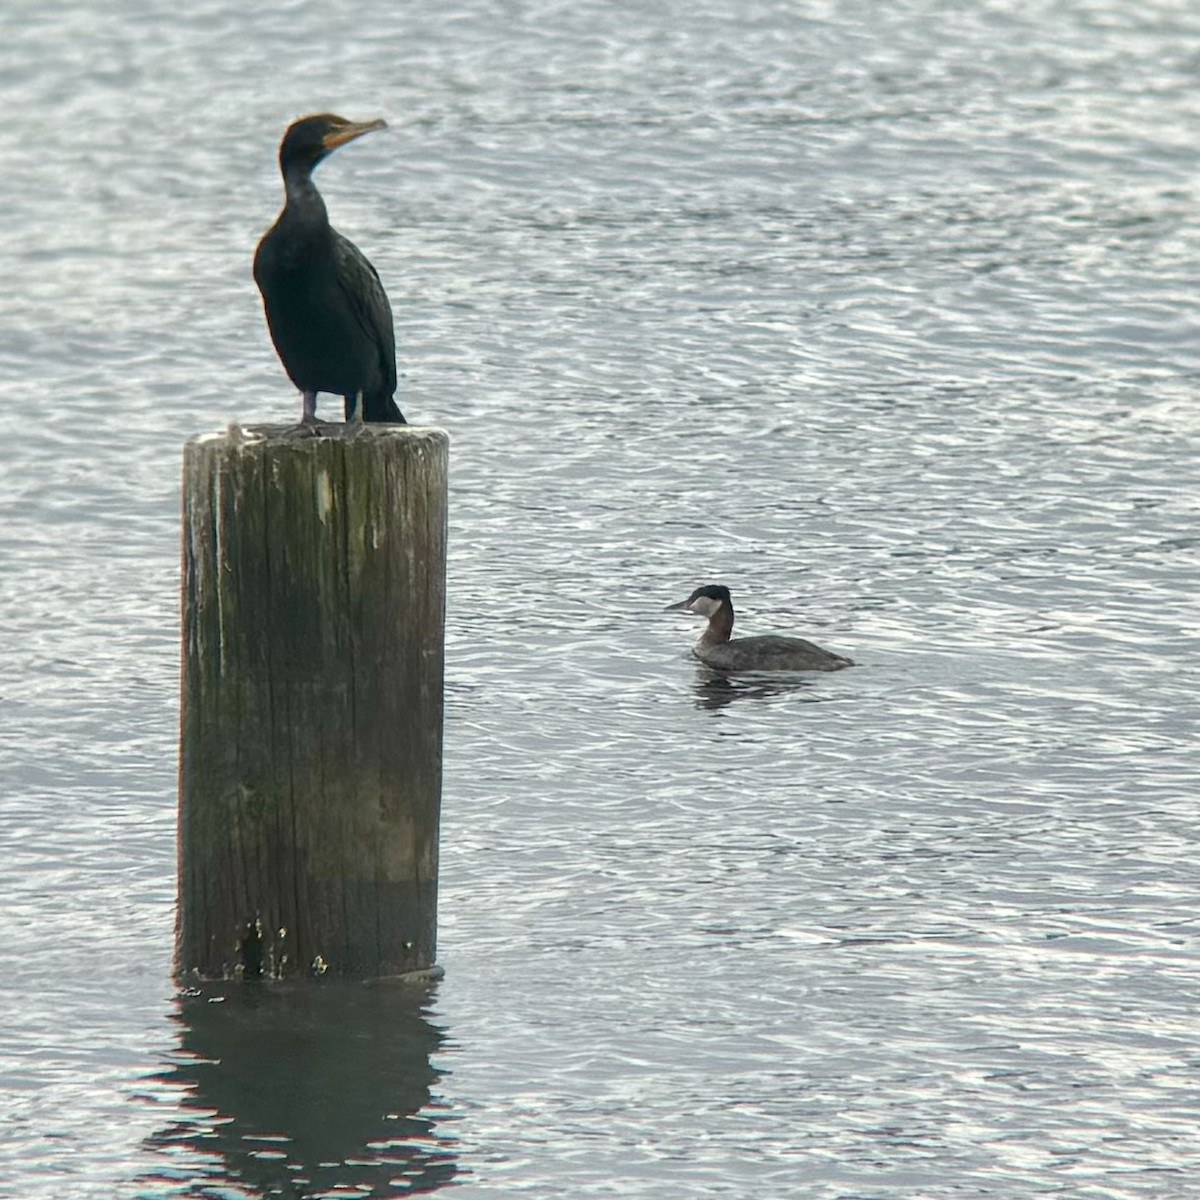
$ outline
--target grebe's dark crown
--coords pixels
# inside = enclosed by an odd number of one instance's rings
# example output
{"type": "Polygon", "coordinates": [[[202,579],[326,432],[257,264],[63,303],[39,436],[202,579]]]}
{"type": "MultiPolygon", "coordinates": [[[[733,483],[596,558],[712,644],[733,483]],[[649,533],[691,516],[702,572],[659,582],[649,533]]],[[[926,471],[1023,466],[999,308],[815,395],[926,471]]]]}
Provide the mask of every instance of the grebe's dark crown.
{"type": "Polygon", "coordinates": [[[698,598],[705,597],[723,603],[731,605],[731,594],[727,586],[710,584],[696,588],[687,601],[689,605],[698,598]]]}

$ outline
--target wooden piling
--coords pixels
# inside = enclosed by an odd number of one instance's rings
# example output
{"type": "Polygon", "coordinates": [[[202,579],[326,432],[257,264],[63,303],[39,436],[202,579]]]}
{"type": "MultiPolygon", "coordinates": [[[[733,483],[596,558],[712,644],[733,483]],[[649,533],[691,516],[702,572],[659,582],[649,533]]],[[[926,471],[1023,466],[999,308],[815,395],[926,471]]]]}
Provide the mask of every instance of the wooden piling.
{"type": "Polygon", "coordinates": [[[332,974],[353,979],[392,976],[434,969],[441,764],[448,438],[438,430],[366,425],[321,427],[323,436],[297,436],[294,427],[256,427],[193,440],[184,447],[182,652],[177,971],[181,979],[332,974]]]}

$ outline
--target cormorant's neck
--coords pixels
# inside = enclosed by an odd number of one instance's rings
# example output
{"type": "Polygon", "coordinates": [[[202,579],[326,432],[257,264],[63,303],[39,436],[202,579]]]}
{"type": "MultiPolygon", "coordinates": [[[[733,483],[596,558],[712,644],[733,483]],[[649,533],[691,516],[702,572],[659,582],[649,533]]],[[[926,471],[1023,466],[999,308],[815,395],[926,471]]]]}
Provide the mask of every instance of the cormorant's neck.
{"type": "Polygon", "coordinates": [[[710,616],[708,624],[698,643],[702,646],[711,646],[729,642],[734,622],[734,613],[731,605],[723,604],[710,616]]]}
{"type": "Polygon", "coordinates": [[[312,166],[308,164],[290,164],[282,168],[286,198],[285,211],[291,216],[318,224],[326,224],[328,220],[327,211],[323,200],[312,178],[312,166]]]}

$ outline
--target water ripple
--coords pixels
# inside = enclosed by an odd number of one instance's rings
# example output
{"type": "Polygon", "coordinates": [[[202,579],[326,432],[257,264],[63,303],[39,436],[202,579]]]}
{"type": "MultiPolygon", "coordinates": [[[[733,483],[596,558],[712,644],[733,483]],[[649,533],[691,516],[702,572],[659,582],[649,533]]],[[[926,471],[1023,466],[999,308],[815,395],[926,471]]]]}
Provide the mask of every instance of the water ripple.
{"type": "Polygon", "coordinates": [[[1174,4],[890,5],[865,17],[850,4],[597,7],[486,0],[440,9],[124,0],[110,13],[61,0],[0,12],[0,95],[20,118],[0,128],[6,171],[0,386],[0,831],[5,839],[0,1174],[30,1198],[406,1194],[418,1187],[544,1195],[1185,1196],[1200,1166],[1193,1134],[1197,677],[1196,320],[1196,16],[1174,4]],[[296,414],[249,277],[249,255],[280,203],[274,147],[288,118],[319,108],[387,117],[392,129],[321,169],[331,213],[377,263],[396,310],[405,413],[452,432],[441,985],[418,1003],[327,993],[176,997],[169,982],[173,892],[179,444],[189,433],[296,414]],[[662,606],[710,579],[733,587],[743,632],[794,631],[852,655],[859,667],[813,680],[721,680],[688,657],[695,627],[662,606]]]}

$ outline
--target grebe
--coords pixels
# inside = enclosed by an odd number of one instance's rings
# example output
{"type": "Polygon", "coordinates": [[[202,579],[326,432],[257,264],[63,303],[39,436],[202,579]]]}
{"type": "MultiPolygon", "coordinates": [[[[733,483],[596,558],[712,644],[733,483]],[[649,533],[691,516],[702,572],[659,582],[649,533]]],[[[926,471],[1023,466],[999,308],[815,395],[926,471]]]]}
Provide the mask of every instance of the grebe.
{"type": "Polygon", "coordinates": [[[722,585],[700,586],[685,600],[667,607],[666,611],[688,611],[708,618],[708,625],[693,649],[694,655],[708,666],[725,671],[831,671],[854,665],[851,659],[827,651],[804,639],[774,635],[764,635],[731,639],[734,611],[729,589],[722,585]]]}
{"type": "Polygon", "coordinates": [[[387,124],[381,120],[353,122],[332,114],[318,114],[297,120],[287,130],[280,145],[279,163],[285,186],[285,207],[256,249],[253,274],[260,291],[271,336],[287,374],[303,394],[302,423],[315,423],[317,392],[343,395],[346,421],[406,423],[393,398],[397,382],[392,310],[376,270],[358,248],[331,227],[323,200],[311,177],[313,170],[333,149],[387,124]]]}

